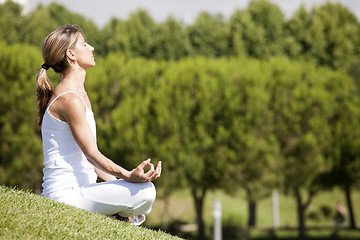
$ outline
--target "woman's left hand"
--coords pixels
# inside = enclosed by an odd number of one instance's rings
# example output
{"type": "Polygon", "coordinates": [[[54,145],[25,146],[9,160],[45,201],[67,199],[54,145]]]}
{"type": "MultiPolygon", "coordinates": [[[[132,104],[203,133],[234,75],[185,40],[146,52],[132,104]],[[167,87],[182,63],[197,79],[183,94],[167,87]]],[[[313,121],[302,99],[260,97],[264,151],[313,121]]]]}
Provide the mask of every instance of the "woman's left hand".
{"type": "Polygon", "coordinates": [[[140,165],[133,170],[131,172],[128,181],[133,182],[149,182],[154,180],[160,177],[162,169],[162,164],[160,160],[158,163],[156,169],[155,169],[153,164],[151,163],[151,159],[149,158],[141,163],[140,165]],[[144,169],[147,166],[151,167],[150,168],[146,173],[144,169]]]}

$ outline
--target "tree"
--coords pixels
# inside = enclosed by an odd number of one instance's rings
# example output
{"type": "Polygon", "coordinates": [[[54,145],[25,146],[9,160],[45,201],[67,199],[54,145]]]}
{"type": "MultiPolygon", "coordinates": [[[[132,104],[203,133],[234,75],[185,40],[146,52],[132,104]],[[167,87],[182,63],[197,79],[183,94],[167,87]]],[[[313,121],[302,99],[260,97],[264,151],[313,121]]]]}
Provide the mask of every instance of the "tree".
{"type": "Polygon", "coordinates": [[[256,226],[256,211],[257,201],[265,197],[270,195],[271,191],[280,181],[278,172],[280,161],[279,147],[276,139],[273,133],[273,113],[270,108],[271,100],[270,102],[271,92],[269,90],[272,86],[267,74],[270,70],[267,64],[257,61],[247,61],[236,61],[238,65],[242,65],[242,70],[237,70],[236,75],[235,82],[232,87],[235,92],[231,100],[231,109],[232,113],[230,118],[233,119],[230,134],[230,145],[236,156],[233,160],[231,171],[232,180],[233,184],[228,183],[228,187],[232,189],[240,187],[244,189],[247,195],[249,216],[248,223],[249,228],[256,226]]]}
{"type": "Polygon", "coordinates": [[[239,56],[239,57],[246,56],[247,49],[245,48],[243,36],[243,30],[242,21],[243,21],[242,17],[244,13],[241,10],[237,9],[230,18],[229,23],[230,33],[229,42],[230,40],[229,47],[230,55],[239,56]]]}
{"type": "Polygon", "coordinates": [[[267,0],[252,0],[249,5],[246,11],[249,14],[251,19],[259,30],[258,31],[263,33],[264,42],[262,42],[265,46],[263,47],[264,49],[260,58],[266,58],[270,56],[283,55],[283,40],[284,34],[283,30],[285,21],[284,20],[284,15],[281,11],[276,5],[271,3],[267,0]]]}
{"type": "Polygon", "coordinates": [[[24,31],[23,26],[26,22],[24,17],[21,13],[22,9],[20,5],[11,1],[6,1],[2,4],[0,4],[0,41],[3,41],[9,44],[20,42],[24,36],[24,31]]]}
{"type": "Polygon", "coordinates": [[[319,8],[313,10],[313,22],[318,20],[323,26],[323,33],[326,40],[326,54],[318,56],[320,64],[329,66],[336,69],[340,68],[347,67],[356,59],[360,51],[359,42],[360,44],[360,25],[355,16],[341,4],[326,3],[319,8]]]}
{"type": "MultiPolygon", "coordinates": [[[[344,79],[339,75],[337,75],[323,69],[316,70],[312,64],[294,64],[290,65],[283,62],[276,62],[273,66],[272,76],[274,80],[271,100],[275,118],[275,133],[280,145],[283,162],[284,186],[295,198],[297,203],[297,207],[299,228],[299,233],[301,237],[305,236],[305,212],[313,197],[320,190],[315,183],[318,175],[326,172],[331,161],[326,154],[331,147],[330,141],[332,132],[332,125],[330,120],[334,118],[334,106],[339,95],[328,90],[336,88],[344,79]]],[[[344,88],[338,91],[345,91],[344,88]]]]}
{"type": "Polygon", "coordinates": [[[229,51],[228,40],[229,36],[229,32],[228,25],[225,23],[222,15],[217,15],[213,16],[207,13],[201,12],[197,18],[194,23],[187,28],[187,32],[193,51],[194,55],[198,55],[206,57],[218,57],[222,56],[227,55],[229,51]]]}
{"type": "Polygon", "coordinates": [[[338,186],[343,190],[349,211],[349,228],[354,229],[356,228],[356,224],[351,196],[352,188],[359,185],[359,168],[360,160],[359,156],[360,138],[360,132],[358,129],[360,112],[359,107],[359,99],[357,90],[352,79],[339,76],[340,81],[333,78],[329,80],[336,82],[330,90],[337,96],[337,100],[334,106],[334,117],[330,120],[333,126],[331,146],[329,150],[329,156],[333,159],[333,163],[325,176],[325,186],[330,187],[338,186]]]}
{"type": "Polygon", "coordinates": [[[43,161],[41,140],[36,122],[35,93],[35,77],[34,73],[41,65],[41,55],[39,51],[27,45],[23,45],[15,44],[10,46],[2,43],[0,46],[0,83],[1,86],[0,93],[0,183],[9,186],[17,186],[24,189],[32,189],[40,192],[42,163],[43,161]]]}
{"type": "Polygon", "coordinates": [[[126,21],[121,20],[113,18],[110,21],[104,28],[103,30],[104,38],[105,38],[104,43],[106,50],[107,54],[116,53],[121,53],[122,55],[131,56],[131,53],[129,36],[127,33],[128,29],[127,31],[126,21]]]}
{"type": "Polygon", "coordinates": [[[152,58],[152,48],[154,43],[155,33],[156,24],[150,15],[144,10],[139,9],[135,12],[131,13],[129,19],[125,21],[114,19],[111,20],[109,24],[106,25],[104,29],[106,46],[107,46],[107,52],[121,52],[121,53],[131,57],[139,57],[152,58]]]}
{"type": "MultiPolygon", "coordinates": [[[[237,21],[237,29],[241,29],[241,31],[235,32],[233,36],[232,41],[234,41],[232,45],[239,44],[238,48],[241,54],[241,49],[243,44],[245,51],[245,55],[256,58],[261,59],[268,57],[268,54],[266,53],[267,49],[265,36],[265,32],[263,28],[256,25],[248,11],[243,12],[236,12],[232,19],[232,22],[237,21]]],[[[234,27],[234,24],[231,25],[234,27]]]]}
{"type": "Polygon", "coordinates": [[[157,120],[158,142],[158,148],[173,161],[172,166],[177,172],[175,176],[180,176],[174,181],[184,182],[191,192],[196,212],[199,238],[203,238],[205,233],[203,214],[204,201],[208,191],[226,185],[228,177],[229,157],[231,151],[228,147],[229,135],[228,122],[230,118],[227,104],[231,99],[231,95],[226,93],[230,86],[227,81],[226,73],[226,61],[215,61],[207,62],[203,57],[194,59],[186,59],[169,65],[160,82],[159,89],[156,93],[153,104],[157,120]]]}
{"type": "Polygon", "coordinates": [[[134,168],[142,161],[149,157],[153,156],[151,141],[152,136],[148,135],[150,120],[150,109],[149,105],[152,96],[151,92],[155,91],[158,74],[162,71],[163,65],[142,58],[134,59],[128,59],[118,54],[111,54],[104,59],[100,59],[97,63],[97,67],[89,71],[87,83],[87,87],[92,100],[94,111],[96,115],[98,130],[99,148],[108,156],[113,160],[122,166],[129,168],[134,168]]]}
{"type": "Polygon", "coordinates": [[[191,48],[189,40],[184,28],[181,23],[172,17],[169,17],[165,22],[157,25],[154,31],[155,31],[153,43],[151,51],[152,58],[156,59],[173,60],[177,60],[190,54],[191,48]]]}
{"type": "MultiPolygon", "coordinates": [[[[288,32],[300,46],[300,53],[305,59],[315,61],[318,65],[328,66],[334,69],[344,68],[348,68],[351,64],[355,62],[359,53],[359,33],[360,29],[358,21],[354,15],[344,7],[339,4],[327,3],[319,7],[314,7],[310,13],[307,13],[303,5],[288,23],[286,28],[288,32]]],[[[292,42],[291,44],[296,48],[299,48],[292,42]]]]}
{"type": "Polygon", "coordinates": [[[311,41],[307,41],[306,34],[311,24],[311,20],[310,15],[302,4],[295,13],[290,20],[285,23],[284,30],[286,38],[285,37],[284,47],[286,55],[293,59],[299,58],[301,59],[305,58],[305,54],[309,51],[310,47],[311,41]]]}

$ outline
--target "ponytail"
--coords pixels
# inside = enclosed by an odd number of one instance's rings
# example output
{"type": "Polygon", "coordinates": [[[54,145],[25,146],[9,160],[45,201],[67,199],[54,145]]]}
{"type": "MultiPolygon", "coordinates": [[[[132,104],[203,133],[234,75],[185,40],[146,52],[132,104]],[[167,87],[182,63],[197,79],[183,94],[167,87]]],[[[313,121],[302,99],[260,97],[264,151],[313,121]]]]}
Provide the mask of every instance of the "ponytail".
{"type": "Polygon", "coordinates": [[[38,116],[38,125],[41,126],[43,118],[43,116],[46,110],[47,105],[54,91],[54,90],[51,84],[47,75],[46,70],[43,66],[37,71],[36,80],[37,78],[36,89],[37,104],[38,116]]]}
{"type": "Polygon", "coordinates": [[[37,72],[36,77],[36,87],[38,118],[38,123],[40,127],[43,120],[43,116],[46,110],[49,101],[54,92],[54,90],[50,82],[46,72],[51,67],[56,73],[63,74],[69,66],[68,60],[65,53],[67,49],[74,49],[79,35],[83,33],[80,27],[76,25],[68,25],[68,24],[59,27],[54,31],[49,34],[44,40],[42,46],[42,54],[44,63],[41,67],[37,72]]]}

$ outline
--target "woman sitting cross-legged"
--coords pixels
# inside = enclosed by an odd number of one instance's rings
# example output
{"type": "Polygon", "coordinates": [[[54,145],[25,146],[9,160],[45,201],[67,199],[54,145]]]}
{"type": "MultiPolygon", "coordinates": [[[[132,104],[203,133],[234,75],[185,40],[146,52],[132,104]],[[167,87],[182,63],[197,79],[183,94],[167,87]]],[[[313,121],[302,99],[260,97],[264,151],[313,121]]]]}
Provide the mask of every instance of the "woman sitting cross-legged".
{"type": "Polygon", "coordinates": [[[110,216],[119,215],[115,218],[125,218],[132,217],[132,224],[141,224],[145,219],[145,215],[149,213],[156,196],[156,191],[152,181],[160,177],[161,171],[161,161],[155,168],[150,159],[143,161],[133,170],[129,171],[118,165],[103,155],[98,149],[96,141],[96,125],[90,101],[84,87],[86,70],[96,65],[93,54],[94,48],[87,43],[79,26],[73,25],[64,25],[49,34],[44,40],[42,47],[42,52],[44,63],[37,73],[37,94],[39,123],[41,129],[43,144],[44,162],[42,192],[42,196],[93,212],[110,216]],[[50,68],[61,75],[61,81],[54,90],[51,85],[46,72],[50,68]],[[106,182],[96,183],[97,177],[102,179],[106,182]],[[146,166],[149,170],[145,171],[146,166]]]}

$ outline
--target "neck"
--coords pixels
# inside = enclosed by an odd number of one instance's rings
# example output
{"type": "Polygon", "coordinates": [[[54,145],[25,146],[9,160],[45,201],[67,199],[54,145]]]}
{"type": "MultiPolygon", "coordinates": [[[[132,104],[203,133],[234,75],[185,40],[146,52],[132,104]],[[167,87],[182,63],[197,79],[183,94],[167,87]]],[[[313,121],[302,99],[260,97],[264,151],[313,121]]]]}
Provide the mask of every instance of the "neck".
{"type": "Polygon", "coordinates": [[[85,81],[86,73],[86,71],[82,69],[80,70],[71,69],[63,75],[61,82],[69,86],[74,90],[77,92],[82,93],[86,93],[84,85],[85,81]]]}

